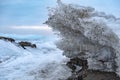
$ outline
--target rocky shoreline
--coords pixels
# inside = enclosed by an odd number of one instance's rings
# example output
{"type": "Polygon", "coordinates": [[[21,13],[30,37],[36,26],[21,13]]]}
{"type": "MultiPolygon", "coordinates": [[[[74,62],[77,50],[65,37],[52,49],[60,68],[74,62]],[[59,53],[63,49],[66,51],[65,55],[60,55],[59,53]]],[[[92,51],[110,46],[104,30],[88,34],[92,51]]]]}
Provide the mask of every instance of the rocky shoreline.
{"type": "Polygon", "coordinates": [[[26,47],[36,48],[37,47],[36,44],[30,43],[32,42],[25,41],[21,41],[17,43],[18,42],[15,42],[15,39],[7,37],[0,36],[0,40],[8,41],[9,42],[14,43],[16,44],[24,49],[26,49],[26,47]]]}
{"type": "MultiPolygon", "coordinates": [[[[70,60],[66,63],[66,67],[67,65],[71,70],[72,75],[67,79],[65,80],[120,80],[120,77],[114,72],[110,72],[95,70],[90,70],[88,66],[88,61],[82,57],[74,57],[70,58],[70,60]]],[[[15,42],[15,40],[11,38],[4,37],[0,37],[0,40],[5,40],[3,41],[11,42],[17,44],[19,45],[17,46],[20,46],[24,49],[26,49],[27,46],[32,48],[36,48],[36,44],[32,44],[31,42],[22,41],[18,42],[15,42]]],[[[2,63],[1,60],[0,63],[2,63]]]]}
{"type": "Polygon", "coordinates": [[[117,74],[116,76],[116,73],[112,72],[105,72],[94,70],[88,70],[87,73],[87,77],[84,78],[84,80],[120,80],[120,78],[117,74]]]}
{"type": "Polygon", "coordinates": [[[66,80],[120,80],[120,77],[114,72],[109,72],[96,70],[92,70],[88,69],[88,65],[87,60],[81,59],[77,57],[70,59],[69,63],[68,61],[66,65],[71,69],[72,75],[66,80]]]}

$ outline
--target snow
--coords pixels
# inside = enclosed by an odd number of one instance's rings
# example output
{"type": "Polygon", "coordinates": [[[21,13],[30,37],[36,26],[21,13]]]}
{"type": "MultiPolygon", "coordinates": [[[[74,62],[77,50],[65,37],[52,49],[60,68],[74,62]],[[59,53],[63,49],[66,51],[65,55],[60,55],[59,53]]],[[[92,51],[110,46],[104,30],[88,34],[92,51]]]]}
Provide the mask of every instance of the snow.
{"type": "MultiPolygon", "coordinates": [[[[27,47],[27,49],[23,49],[23,48],[17,46],[16,43],[7,42],[2,40],[0,40],[0,45],[1,43],[0,50],[0,61],[2,61],[2,63],[0,63],[0,80],[57,80],[61,79],[63,80],[70,76],[71,75],[70,71],[67,66],[66,68],[65,62],[68,60],[65,56],[62,55],[62,51],[56,48],[55,43],[54,45],[55,41],[53,40],[57,39],[55,37],[51,37],[50,39],[46,37],[38,40],[32,40],[30,39],[31,42],[36,44],[38,48],[34,49],[27,47]],[[58,75],[59,73],[59,77],[58,75]]],[[[17,36],[12,36],[13,38],[19,36],[15,35],[17,36]]],[[[24,40],[24,35],[23,38],[24,40]]],[[[7,35],[9,35],[8,33],[7,35]]],[[[22,40],[22,37],[21,38],[22,40]]]]}

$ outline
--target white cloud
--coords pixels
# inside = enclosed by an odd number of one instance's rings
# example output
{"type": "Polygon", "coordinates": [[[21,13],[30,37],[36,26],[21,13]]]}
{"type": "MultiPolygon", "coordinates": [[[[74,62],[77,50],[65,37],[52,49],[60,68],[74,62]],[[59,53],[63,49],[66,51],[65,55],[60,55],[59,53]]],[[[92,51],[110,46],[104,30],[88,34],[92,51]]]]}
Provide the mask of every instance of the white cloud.
{"type": "Polygon", "coordinates": [[[46,25],[41,25],[43,26],[14,26],[10,28],[15,29],[26,29],[31,30],[29,29],[36,30],[51,30],[51,28],[46,25]]]}
{"type": "Polygon", "coordinates": [[[14,26],[4,27],[0,27],[1,29],[0,28],[0,33],[1,33],[10,34],[8,33],[13,34],[24,34],[22,35],[29,34],[34,34],[47,35],[53,35],[53,32],[51,28],[46,25],[43,25],[39,26],[14,26]]]}

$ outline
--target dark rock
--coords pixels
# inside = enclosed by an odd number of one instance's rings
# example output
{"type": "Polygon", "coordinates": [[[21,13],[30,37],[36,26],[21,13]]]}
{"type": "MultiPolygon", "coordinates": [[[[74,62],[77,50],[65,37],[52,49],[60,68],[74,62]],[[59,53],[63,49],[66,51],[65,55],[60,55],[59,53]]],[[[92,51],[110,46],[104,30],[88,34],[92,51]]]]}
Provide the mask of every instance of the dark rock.
{"type": "Polygon", "coordinates": [[[15,42],[15,40],[14,39],[1,36],[0,35],[0,39],[3,40],[11,42],[15,42]]]}
{"type": "Polygon", "coordinates": [[[0,61],[1,64],[3,62],[1,61],[0,61]]]}
{"type": "MultiPolygon", "coordinates": [[[[120,77],[116,75],[117,74],[113,72],[109,72],[94,70],[88,70],[88,64],[87,60],[81,59],[77,57],[73,58],[69,59],[71,60],[66,64],[71,70],[72,68],[72,75],[66,80],[120,80],[120,77]],[[76,71],[76,65],[79,66],[80,66],[82,67],[83,68],[78,71],[76,71]]],[[[104,61],[100,61],[103,62],[104,64],[104,61]]]]}
{"type": "Polygon", "coordinates": [[[83,80],[83,78],[87,76],[88,63],[87,60],[81,59],[77,57],[73,57],[75,58],[71,58],[69,62],[68,61],[66,65],[72,70],[72,75],[66,80],[83,80]],[[77,66],[82,67],[82,69],[75,70],[77,69],[77,66]]]}
{"type": "Polygon", "coordinates": [[[37,47],[36,44],[32,44],[31,46],[32,48],[36,48],[37,47]]]}
{"type": "Polygon", "coordinates": [[[74,72],[76,70],[76,66],[71,62],[67,62],[66,66],[67,65],[71,70],[72,68],[72,72],[74,72]]]}
{"type": "Polygon", "coordinates": [[[36,44],[32,44],[31,42],[27,42],[21,41],[22,42],[18,42],[19,46],[20,46],[25,49],[27,49],[24,47],[27,47],[36,48],[36,44]]]}
{"type": "Polygon", "coordinates": [[[77,57],[74,57],[73,59],[72,57],[68,63],[69,64],[80,66],[82,66],[82,69],[87,68],[88,68],[88,65],[87,60],[81,59],[77,57]]]}
{"type": "Polygon", "coordinates": [[[95,70],[88,70],[87,73],[88,71],[87,75],[88,76],[83,79],[87,80],[120,80],[120,78],[116,73],[112,72],[108,72],[95,70]]]}
{"type": "Polygon", "coordinates": [[[71,76],[66,80],[83,80],[83,76],[81,75],[76,74],[72,74],[72,76],[71,76]]]}

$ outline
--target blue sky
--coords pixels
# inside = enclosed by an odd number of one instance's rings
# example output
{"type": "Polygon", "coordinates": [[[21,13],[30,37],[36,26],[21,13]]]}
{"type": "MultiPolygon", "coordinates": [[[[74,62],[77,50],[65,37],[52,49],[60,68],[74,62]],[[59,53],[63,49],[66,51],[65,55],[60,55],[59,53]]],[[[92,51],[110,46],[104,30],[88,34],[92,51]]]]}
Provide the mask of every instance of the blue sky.
{"type": "Polygon", "coordinates": [[[50,2],[50,0],[0,0],[1,1],[0,4],[0,15],[1,19],[0,20],[0,24],[4,25],[2,26],[6,25],[40,25],[43,21],[44,20],[46,19],[47,15],[47,11],[46,7],[49,6],[51,6],[55,4],[55,3],[50,2]],[[7,21],[7,24],[6,23],[7,21]]]}
{"type": "MultiPolygon", "coordinates": [[[[0,0],[0,33],[18,33],[23,34],[21,33],[25,34],[27,33],[31,34],[35,34],[33,33],[39,34],[40,31],[36,29],[31,28],[33,27],[42,27],[40,26],[44,27],[42,23],[46,20],[47,20],[48,15],[47,8],[48,7],[52,7],[57,5],[56,2],[56,0],[0,0]],[[20,26],[24,27],[27,26],[28,29],[24,28],[18,28],[14,29],[11,27],[22,27],[20,26]]],[[[91,6],[95,8],[99,11],[103,11],[107,13],[108,14],[112,14],[118,17],[120,17],[120,5],[119,7],[120,0],[62,0],[62,2],[67,3],[71,3],[81,5],[87,6],[91,6]]]]}

